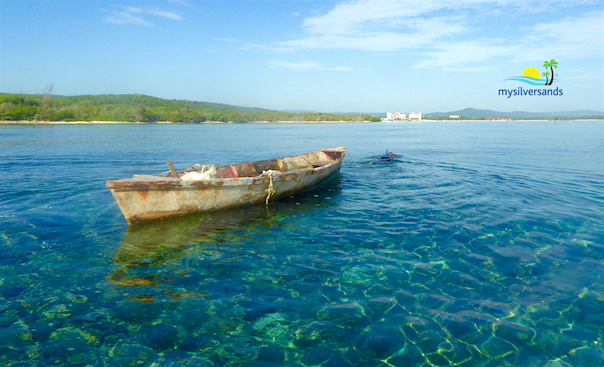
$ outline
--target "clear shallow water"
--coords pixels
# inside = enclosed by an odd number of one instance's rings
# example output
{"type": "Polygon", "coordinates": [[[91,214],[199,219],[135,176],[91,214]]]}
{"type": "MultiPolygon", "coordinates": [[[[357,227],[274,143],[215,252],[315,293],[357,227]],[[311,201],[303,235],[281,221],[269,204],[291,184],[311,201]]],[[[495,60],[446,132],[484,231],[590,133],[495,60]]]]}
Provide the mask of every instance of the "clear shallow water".
{"type": "Polygon", "coordinates": [[[388,124],[269,125],[0,126],[0,306],[0,364],[18,366],[72,365],[77,366],[283,366],[591,366],[604,364],[604,121],[554,122],[523,122],[388,124]],[[357,164],[366,164],[389,149],[402,157],[397,162],[356,166],[346,157],[340,176],[315,190],[284,201],[128,228],[104,181],[165,170],[168,159],[181,168],[194,163],[234,163],[299,153],[345,145],[357,164]]]}

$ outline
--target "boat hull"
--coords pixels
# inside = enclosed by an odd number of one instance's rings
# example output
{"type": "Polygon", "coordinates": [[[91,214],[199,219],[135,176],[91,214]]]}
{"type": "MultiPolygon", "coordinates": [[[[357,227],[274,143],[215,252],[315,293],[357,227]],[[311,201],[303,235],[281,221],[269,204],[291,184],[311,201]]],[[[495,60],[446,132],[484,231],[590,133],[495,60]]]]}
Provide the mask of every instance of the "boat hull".
{"type": "Polygon", "coordinates": [[[139,224],[196,213],[211,211],[252,204],[268,202],[267,198],[273,200],[305,191],[322,184],[339,172],[344,152],[334,149],[339,155],[336,159],[320,166],[286,171],[287,172],[273,171],[267,174],[250,177],[239,177],[192,181],[188,181],[170,177],[144,176],[147,179],[127,179],[107,182],[107,186],[112,193],[128,224],[139,224]]]}

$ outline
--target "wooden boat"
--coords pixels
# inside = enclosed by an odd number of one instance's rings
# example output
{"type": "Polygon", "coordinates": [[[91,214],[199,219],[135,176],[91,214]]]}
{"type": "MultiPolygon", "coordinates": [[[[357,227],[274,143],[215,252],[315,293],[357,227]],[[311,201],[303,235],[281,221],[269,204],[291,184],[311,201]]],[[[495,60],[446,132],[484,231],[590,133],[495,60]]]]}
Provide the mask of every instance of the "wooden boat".
{"type": "Polygon", "coordinates": [[[191,214],[263,202],[302,192],[315,187],[328,180],[339,172],[342,160],[345,155],[345,148],[341,147],[292,156],[260,161],[221,166],[206,166],[196,165],[179,172],[171,168],[172,174],[168,172],[156,175],[134,175],[133,178],[109,181],[105,184],[110,189],[128,224],[138,224],[191,214]]]}

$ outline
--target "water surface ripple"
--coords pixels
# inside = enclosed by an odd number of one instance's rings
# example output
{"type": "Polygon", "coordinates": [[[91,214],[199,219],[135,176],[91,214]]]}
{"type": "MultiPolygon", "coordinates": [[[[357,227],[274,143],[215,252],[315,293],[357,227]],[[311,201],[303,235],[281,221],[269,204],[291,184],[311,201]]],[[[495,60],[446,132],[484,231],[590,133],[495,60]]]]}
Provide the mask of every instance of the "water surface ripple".
{"type": "Polygon", "coordinates": [[[389,124],[195,125],[0,126],[0,219],[0,364],[10,366],[569,366],[604,366],[604,121],[521,122],[389,124]],[[277,202],[128,228],[104,181],[165,171],[168,158],[179,168],[195,163],[226,164],[281,156],[346,145],[359,168],[347,157],[338,176],[315,190],[277,202]],[[387,149],[400,155],[397,161],[370,163],[387,149]]]}

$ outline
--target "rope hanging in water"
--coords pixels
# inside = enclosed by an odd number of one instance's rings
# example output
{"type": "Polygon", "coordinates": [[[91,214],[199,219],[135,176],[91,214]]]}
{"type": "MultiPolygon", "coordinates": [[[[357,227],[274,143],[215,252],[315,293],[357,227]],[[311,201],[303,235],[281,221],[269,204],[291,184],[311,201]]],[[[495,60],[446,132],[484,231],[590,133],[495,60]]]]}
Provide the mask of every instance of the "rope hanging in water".
{"type": "Polygon", "coordinates": [[[277,172],[273,170],[263,171],[262,175],[266,175],[269,179],[269,183],[268,187],[265,191],[267,194],[265,202],[267,206],[269,202],[269,199],[273,197],[276,193],[274,189],[273,181],[273,177],[277,172]]]}
{"type": "Polygon", "coordinates": [[[352,162],[357,168],[361,168],[363,166],[360,166],[357,164],[356,163],[352,157],[347,149],[346,150],[346,155],[349,156],[352,162]]]}

